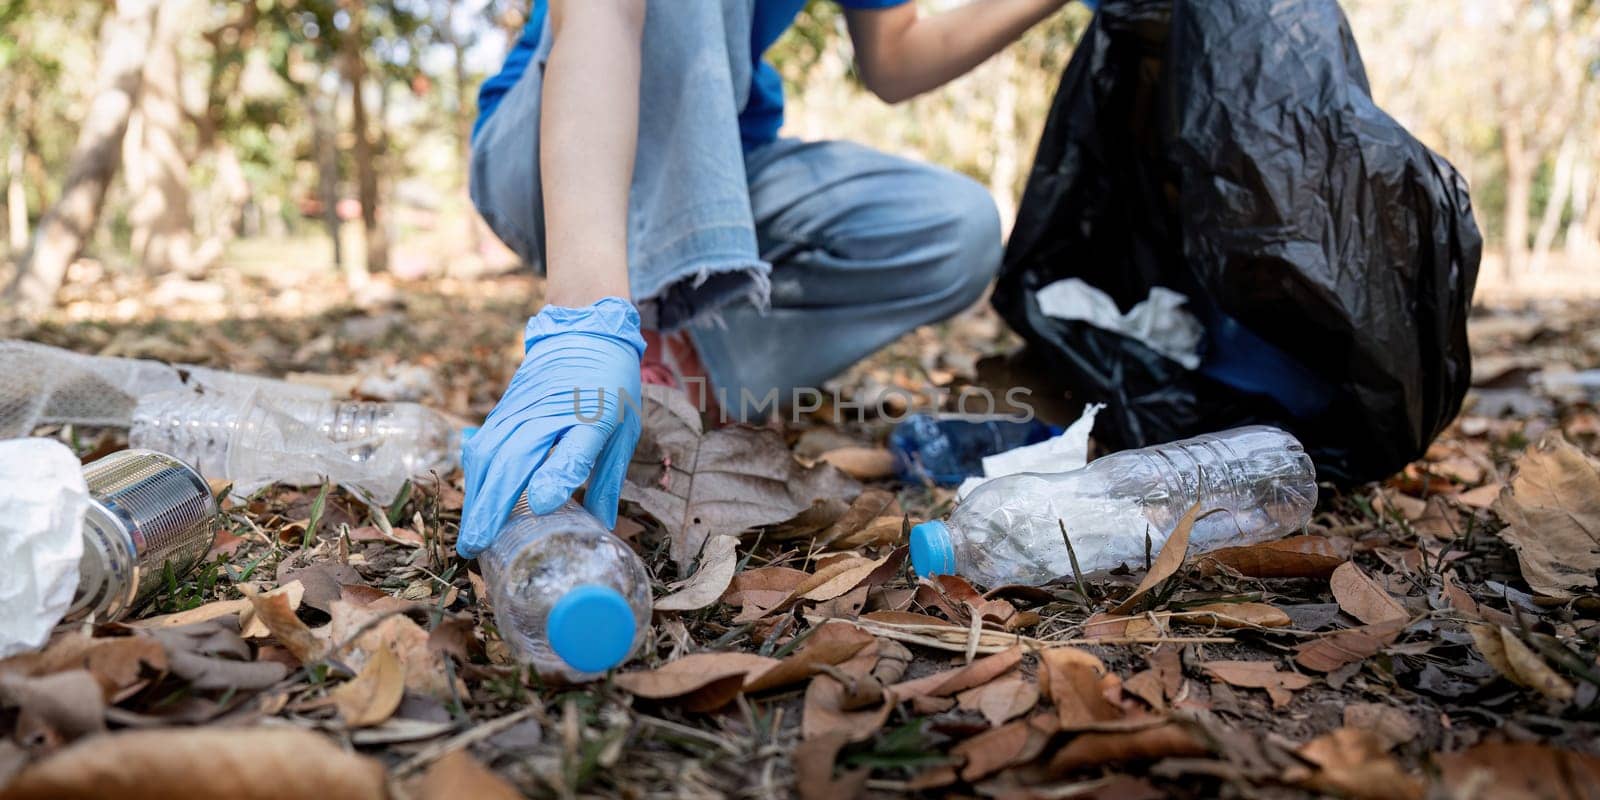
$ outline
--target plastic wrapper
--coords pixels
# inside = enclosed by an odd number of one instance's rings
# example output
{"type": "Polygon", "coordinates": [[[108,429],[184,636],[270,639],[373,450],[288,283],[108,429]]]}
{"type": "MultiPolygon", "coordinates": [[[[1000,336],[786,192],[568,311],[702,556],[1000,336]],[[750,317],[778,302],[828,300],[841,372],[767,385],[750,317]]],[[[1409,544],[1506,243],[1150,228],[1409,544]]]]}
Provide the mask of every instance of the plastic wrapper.
{"type": "Polygon", "coordinates": [[[83,546],[82,530],[90,496],[77,458],[65,445],[51,439],[14,439],[0,441],[0,658],[40,648],[71,605],[77,585],[83,546]]]}
{"type": "Polygon", "coordinates": [[[1105,0],[1074,54],[1055,98],[993,297],[996,309],[1051,364],[1053,376],[1080,401],[1107,403],[1096,437],[1114,448],[1142,446],[1254,422],[1283,427],[1303,441],[1324,479],[1348,484],[1383,477],[1417,457],[1458,411],[1471,374],[1464,326],[1482,249],[1464,179],[1375,105],[1348,22],[1334,0],[1207,0],[1105,0]],[[1042,311],[1036,295],[1047,286],[1074,277],[1104,292],[1126,313],[1160,286],[1182,294],[1204,329],[1196,370],[1127,336],[1081,320],[1055,318],[1042,311]]]}

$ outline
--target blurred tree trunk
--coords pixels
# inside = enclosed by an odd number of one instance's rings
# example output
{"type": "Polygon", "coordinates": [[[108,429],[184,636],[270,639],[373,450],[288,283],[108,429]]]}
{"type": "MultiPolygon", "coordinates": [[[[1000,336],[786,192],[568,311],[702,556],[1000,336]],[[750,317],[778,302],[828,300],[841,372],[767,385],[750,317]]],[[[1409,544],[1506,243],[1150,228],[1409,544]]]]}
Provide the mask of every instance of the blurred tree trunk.
{"type": "Polygon", "coordinates": [[[26,194],[22,177],[24,166],[24,153],[21,131],[13,132],[7,160],[7,176],[6,201],[8,216],[8,240],[10,252],[13,257],[20,257],[27,247],[29,238],[29,223],[26,194]]]}
{"type": "Polygon", "coordinates": [[[128,216],[132,227],[132,252],[152,274],[176,273],[189,277],[199,277],[221,257],[221,245],[215,241],[196,246],[190,187],[191,156],[183,143],[187,116],[183,107],[179,40],[192,26],[194,3],[189,0],[162,0],[144,65],[142,89],[124,148],[128,183],[134,200],[128,216]]]}
{"type": "Polygon", "coordinates": [[[95,95],[82,124],[59,199],[42,217],[29,250],[5,296],[23,314],[37,313],[52,305],[70,264],[79,256],[96,225],[110,183],[119,166],[120,152],[129,117],[140,92],[142,67],[152,30],[157,3],[153,0],[118,0],[115,13],[102,22],[95,95]]]}
{"type": "Polygon", "coordinates": [[[379,178],[363,89],[367,72],[363,50],[364,44],[365,0],[347,0],[344,6],[350,18],[349,26],[341,38],[342,64],[345,80],[351,91],[352,126],[354,137],[353,157],[357,174],[358,190],[366,249],[366,267],[371,272],[386,271],[388,262],[387,238],[379,219],[379,178]]]}
{"type": "Polygon", "coordinates": [[[1502,126],[1502,148],[1505,167],[1505,206],[1502,230],[1505,272],[1508,279],[1513,279],[1522,274],[1527,265],[1530,209],[1535,166],[1534,157],[1527,151],[1520,126],[1513,120],[1502,126]]]}
{"type": "Polygon", "coordinates": [[[1584,243],[1590,256],[1600,250],[1600,180],[1596,180],[1592,168],[1589,174],[1594,187],[1586,202],[1587,208],[1587,213],[1583,215],[1578,240],[1584,243]]]}
{"type": "Polygon", "coordinates": [[[1530,268],[1536,271],[1543,270],[1547,265],[1549,253],[1555,242],[1573,185],[1573,176],[1577,154],[1575,141],[1570,130],[1564,137],[1558,150],[1549,195],[1542,212],[1539,226],[1534,237],[1533,252],[1530,268]]]}
{"type": "Polygon", "coordinates": [[[1564,240],[1570,262],[1584,250],[1585,246],[1598,243],[1584,241],[1584,231],[1583,226],[1588,217],[1594,163],[1581,157],[1574,169],[1570,194],[1572,207],[1572,212],[1564,233],[1564,240]]]}
{"type": "Polygon", "coordinates": [[[211,48],[205,107],[194,116],[198,152],[212,154],[216,175],[209,192],[207,212],[210,224],[203,229],[219,251],[235,238],[243,227],[245,209],[253,193],[235,146],[221,133],[225,122],[224,112],[230,99],[240,90],[247,52],[257,44],[255,32],[260,19],[259,7],[254,3],[236,4],[237,15],[217,27],[205,31],[202,35],[211,48]]]}
{"type": "MultiPolygon", "coordinates": [[[[316,81],[310,81],[306,88],[307,111],[313,125],[312,136],[318,171],[318,192],[323,223],[332,244],[334,267],[339,267],[345,264],[340,231],[338,181],[338,160],[335,137],[336,122],[325,94],[316,81]]],[[[364,282],[367,275],[365,265],[352,264],[347,279],[353,286],[364,282]]]]}
{"type": "Polygon", "coordinates": [[[470,186],[471,134],[473,123],[474,100],[470,95],[466,73],[466,42],[457,28],[457,12],[460,5],[456,0],[449,0],[447,13],[444,22],[444,31],[453,56],[452,64],[455,95],[455,128],[458,164],[458,174],[461,179],[461,190],[466,210],[465,221],[467,241],[471,252],[476,255],[481,251],[482,241],[477,215],[470,200],[470,186]]]}

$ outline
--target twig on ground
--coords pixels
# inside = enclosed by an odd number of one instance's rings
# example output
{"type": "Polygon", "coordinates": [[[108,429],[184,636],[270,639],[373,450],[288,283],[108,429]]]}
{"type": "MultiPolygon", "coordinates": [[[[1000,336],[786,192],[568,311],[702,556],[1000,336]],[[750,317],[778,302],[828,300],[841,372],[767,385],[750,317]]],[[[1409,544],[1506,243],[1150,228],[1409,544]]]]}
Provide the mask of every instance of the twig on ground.
{"type": "Polygon", "coordinates": [[[416,772],[449,753],[474,744],[507,729],[538,712],[539,705],[529,705],[513,713],[483,722],[450,738],[427,747],[394,769],[393,774],[402,779],[416,772]]]}

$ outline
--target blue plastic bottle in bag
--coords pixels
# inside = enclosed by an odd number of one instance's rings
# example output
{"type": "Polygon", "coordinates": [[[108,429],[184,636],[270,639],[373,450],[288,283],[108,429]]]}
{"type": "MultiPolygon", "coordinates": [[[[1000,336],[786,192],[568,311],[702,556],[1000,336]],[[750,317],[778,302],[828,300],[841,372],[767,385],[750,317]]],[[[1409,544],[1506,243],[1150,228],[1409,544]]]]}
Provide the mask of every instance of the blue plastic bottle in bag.
{"type": "Polygon", "coordinates": [[[1060,433],[1061,429],[1036,420],[1020,421],[1004,417],[949,416],[918,414],[909,417],[897,425],[890,435],[888,445],[895,458],[897,473],[902,480],[913,483],[932,483],[948,486],[959,485],[965,478],[983,475],[982,458],[1046,440],[1060,433]]]}

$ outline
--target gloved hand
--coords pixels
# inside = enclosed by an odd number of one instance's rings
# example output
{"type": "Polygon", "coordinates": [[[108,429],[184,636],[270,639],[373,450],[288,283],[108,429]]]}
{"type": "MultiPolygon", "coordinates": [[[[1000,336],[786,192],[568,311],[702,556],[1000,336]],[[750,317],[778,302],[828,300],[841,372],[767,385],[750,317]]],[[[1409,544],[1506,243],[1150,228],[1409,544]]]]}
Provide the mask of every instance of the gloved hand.
{"type": "Polygon", "coordinates": [[[529,321],[525,333],[526,356],[502,398],[464,449],[465,505],[456,551],[464,558],[473,558],[490,546],[524,490],[533,514],[554,512],[587,479],[586,508],[610,528],[614,526],[626,470],[642,428],[636,410],[640,402],[640,360],[646,346],[640,332],[640,317],[630,302],[611,296],[584,308],[547,306],[529,321]]]}

